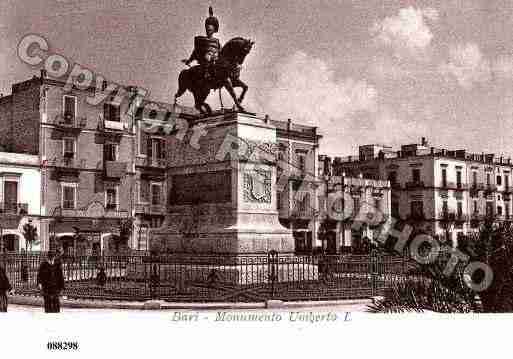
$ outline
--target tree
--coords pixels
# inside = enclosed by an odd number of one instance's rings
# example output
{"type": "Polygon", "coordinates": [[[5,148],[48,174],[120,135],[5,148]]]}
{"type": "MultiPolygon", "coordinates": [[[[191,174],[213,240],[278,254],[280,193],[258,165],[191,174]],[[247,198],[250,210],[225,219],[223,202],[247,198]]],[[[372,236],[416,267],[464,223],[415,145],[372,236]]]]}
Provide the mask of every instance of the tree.
{"type": "Polygon", "coordinates": [[[32,246],[37,243],[37,237],[38,237],[37,233],[37,229],[31,222],[27,222],[23,227],[23,235],[25,239],[26,243],[26,250],[32,250],[32,246]]]}
{"type": "MultiPolygon", "coordinates": [[[[481,262],[487,264],[493,273],[492,283],[484,290],[478,293],[471,290],[465,282],[464,269],[466,263],[461,262],[450,276],[444,275],[444,269],[450,257],[450,252],[442,253],[435,262],[423,265],[417,264],[412,274],[416,274],[418,278],[412,279],[406,278],[396,284],[386,292],[383,299],[370,306],[370,310],[374,312],[397,312],[430,310],[449,313],[476,311],[500,313],[513,312],[513,228],[509,225],[498,225],[488,220],[480,229],[479,233],[468,236],[461,241],[458,250],[469,257],[469,262],[481,262]]],[[[477,270],[473,275],[472,279],[474,283],[480,283],[485,273],[477,270]]]]}

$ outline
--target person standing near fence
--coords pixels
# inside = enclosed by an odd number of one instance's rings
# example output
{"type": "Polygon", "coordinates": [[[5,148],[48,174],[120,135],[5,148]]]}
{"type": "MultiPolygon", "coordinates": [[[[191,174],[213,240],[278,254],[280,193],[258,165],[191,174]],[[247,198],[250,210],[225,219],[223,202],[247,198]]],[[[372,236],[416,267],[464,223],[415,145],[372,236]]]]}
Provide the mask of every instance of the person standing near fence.
{"type": "Polygon", "coordinates": [[[8,302],[8,298],[7,296],[8,292],[11,296],[13,293],[12,287],[6,274],[5,268],[1,263],[0,266],[0,312],[7,312],[8,302]]]}
{"type": "Polygon", "coordinates": [[[56,313],[60,312],[60,301],[59,297],[60,293],[64,288],[64,278],[61,264],[56,259],[56,254],[51,250],[48,254],[47,259],[42,262],[39,268],[37,279],[38,286],[42,293],[44,300],[44,308],[46,313],[56,313]]]}

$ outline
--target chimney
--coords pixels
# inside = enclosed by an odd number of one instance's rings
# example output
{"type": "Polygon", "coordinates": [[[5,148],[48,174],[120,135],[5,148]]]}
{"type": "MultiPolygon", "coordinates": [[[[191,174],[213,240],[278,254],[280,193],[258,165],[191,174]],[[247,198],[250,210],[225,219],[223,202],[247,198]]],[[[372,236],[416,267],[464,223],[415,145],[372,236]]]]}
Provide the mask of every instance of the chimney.
{"type": "Polygon", "coordinates": [[[291,124],[292,120],[289,118],[288,120],[287,118],[287,129],[289,132],[291,128],[291,124]]]}
{"type": "Polygon", "coordinates": [[[105,91],[107,87],[107,82],[108,81],[104,80],[102,82],[102,91],[105,91]]]}
{"type": "Polygon", "coordinates": [[[264,120],[265,123],[268,124],[270,120],[270,118],[268,114],[266,114],[264,120]]]}
{"type": "Polygon", "coordinates": [[[422,137],[421,140],[421,144],[422,146],[426,146],[427,144],[427,142],[426,137],[422,137]]]}

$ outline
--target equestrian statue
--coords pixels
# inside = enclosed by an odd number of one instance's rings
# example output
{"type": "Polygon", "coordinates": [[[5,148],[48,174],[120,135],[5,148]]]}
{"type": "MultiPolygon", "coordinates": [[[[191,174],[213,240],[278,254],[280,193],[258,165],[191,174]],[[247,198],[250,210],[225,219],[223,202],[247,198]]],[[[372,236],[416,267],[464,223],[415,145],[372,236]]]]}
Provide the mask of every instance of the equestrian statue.
{"type": "Polygon", "coordinates": [[[238,110],[245,111],[241,104],[248,89],[247,85],[239,79],[242,65],[255,42],[241,37],[232,38],[222,48],[219,40],[213,35],[219,31],[219,21],[213,14],[212,7],[209,7],[209,16],[205,21],[206,36],[196,36],[194,40],[194,49],[190,57],[182,62],[189,66],[195,60],[197,65],[181,71],[178,80],[178,90],[175,96],[175,103],[188,89],[193,95],[196,109],[202,114],[212,114],[212,109],[205,101],[211,90],[220,90],[224,87],[230,94],[238,110]],[[234,90],[237,86],[243,89],[238,98],[234,90]]]}

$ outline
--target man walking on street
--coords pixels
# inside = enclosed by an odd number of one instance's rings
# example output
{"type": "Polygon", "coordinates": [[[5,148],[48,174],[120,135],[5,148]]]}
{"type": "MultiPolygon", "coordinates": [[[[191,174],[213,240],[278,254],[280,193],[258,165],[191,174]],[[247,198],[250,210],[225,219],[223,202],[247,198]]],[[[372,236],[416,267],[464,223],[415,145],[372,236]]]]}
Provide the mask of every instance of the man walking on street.
{"type": "Polygon", "coordinates": [[[8,302],[7,293],[9,292],[10,295],[12,295],[13,291],[10,283],[5,271],[5,268],[0,263],[0,312],[7,312],[8,302]]]}
{"type": "Polygon", "coordinates": [[[60,293],[64,288],[64,280],[61,263],[56,260],[54,251],[49,251],[48,254],[47,259],[42,262],[39,268],[37,279],[38,286],[42,293],[44,300],[44,308],[46,313],[56,313],[60,312],[60,306],[59,297],[60,293]]]}

